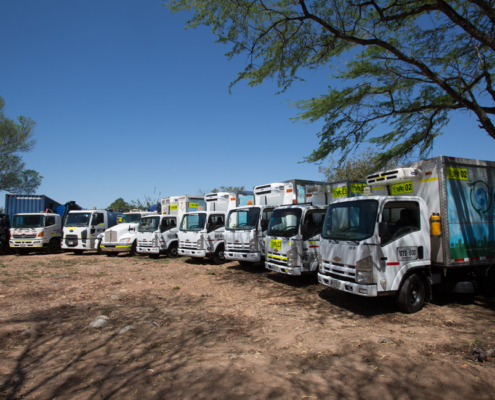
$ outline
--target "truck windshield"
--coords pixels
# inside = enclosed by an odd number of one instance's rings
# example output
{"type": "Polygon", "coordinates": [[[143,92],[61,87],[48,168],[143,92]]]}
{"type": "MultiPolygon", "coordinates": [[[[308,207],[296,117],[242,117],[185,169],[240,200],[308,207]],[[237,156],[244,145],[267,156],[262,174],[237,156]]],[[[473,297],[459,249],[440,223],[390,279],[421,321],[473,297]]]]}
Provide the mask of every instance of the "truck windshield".
{"type": "Polygon", "coordinates": [[[272,214],[269,224],[268,228],[267,235],[271,236],[275,236],[288,237],[296,235],[298,232],[302,211],[300,208],[283,208],[281,209],[275,209],[272,214]]]}
{"type": "Polygon", "coordinates": [[[65,224],[66,227],[79,227],[88,226],[91,217],[91,213],[69,213],[67,216],[65,224]]]}
{"type": "Polygon", "coordinates": [[[44,218],[40,215],[15,215],[13,221],[13,228],[36,228],[43,227],[44,218]]]}
{"type": "Polygon", "coordinates": [[[157,216],[156,217],[152,217],[142,218],[140,221],[138,228],[138,232],[153,232],[157,230],[158,230],[160,222],[160,218],[161,217],[157,216]]]}
{"type": "Polygon", "coordinates": [[[203,230],[205,225],[206,219],[206,213],[200,213],[198,214],[185,214],[182,220],[180,228],[181,231],[199,231],[203,230]]]}
{"type": "Polygon", "coordinates": [[[139,223],[141,218],[141,214],[123,214],[121,223],[139,223]]]}
{"type": "Polygon", "coordinates": [[[257,227],[260,216],[260,210],[257,206],[256,208],[250,208],[234,210],[230,211],[228,217],[226,229],[229,230],[247,230],[254,229],[257,227]]]}
{"type": "Polygon", "coordinates": [[[361,201],[344,202],[331,204],[327,211],[324,222],[321,236],[326,239],[360,241],[368,238],[372,236],[374,232],[377,218],[378,201],[374,200],[359,200],[361,201]]]}

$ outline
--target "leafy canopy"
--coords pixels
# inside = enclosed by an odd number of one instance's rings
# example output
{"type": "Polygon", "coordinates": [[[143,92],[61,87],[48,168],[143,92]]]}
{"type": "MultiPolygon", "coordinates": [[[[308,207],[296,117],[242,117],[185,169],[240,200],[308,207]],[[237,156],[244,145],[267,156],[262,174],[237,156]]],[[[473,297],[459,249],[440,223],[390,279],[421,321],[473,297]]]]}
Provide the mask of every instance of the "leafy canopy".
{"type": "Polygon", "coordinates": [[[260,84],[267,79],[275,79],[283,92],[299,77],[300,70],[328,68],[333,72],[327,92],[311,99],[294,103],[300,111],[296,119],[312,122],[322,120],[325,124],[319,133],[320,145],[305,160],[309,162],[321,161],[331,153],[338,152],[342,154],[341,162],[363,142],[368,142],[381,150],[376,160],[382,165],[392,159],[425,157],[431,151],[435,138],[442,133],[453,112],[468,112],[477,118],[480,127],[495,139],[495,91],[493,86],[495,55],[495,0],[386,0],[170,0],[167,4],[172,11],[193,11],[188,27],[209,26],[220,42],[232,45],[226,55],[230,58],[242,54],[247,55],[246,67],[232,84],[244,79],[252,86],[260,84]],[[382,124],[389,130],[380,137],[373,129],[382,124]]]}
{"type": "Polygon", "coordinates": [[[112,209],[115,211],[120,211],[118,210],[126,211],[131,210],[129,209],[133,208],[131,204],[127,203],[123,198],[117,198],[115,201],[110,204],[107,208],[112,209]]]}
{"type": "Polygon", "coordinates": [[[17,118],[17,122],[5,116],[4,111],[5,101],[0,96],[0,190],[9,192],[24,193],[33,193],[39,186],[43,177],[33,170],[25,169],[25,165],[19,153],[24,153],[32,150],[36,141],[32,139],[35,122],[28,118],[21,116],[17,118]]]}

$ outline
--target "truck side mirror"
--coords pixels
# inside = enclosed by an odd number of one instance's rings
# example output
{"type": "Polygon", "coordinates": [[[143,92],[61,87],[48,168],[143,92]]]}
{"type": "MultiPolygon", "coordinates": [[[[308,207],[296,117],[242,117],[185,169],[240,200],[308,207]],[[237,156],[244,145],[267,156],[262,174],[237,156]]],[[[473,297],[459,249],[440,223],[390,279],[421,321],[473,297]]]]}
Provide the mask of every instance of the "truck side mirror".
{"type": "Polygon", "coordinates": [[[262,220],[261,221],[261,230],[264,231],[267,229],[268,224],[268,220],[264,219],[262,220]]]}
{"type": "Polygon", "coordinates": [[[306,220],[301,226],[301,234],[304,235],[308,232],[309,220],[306,220]]]}
{"type": "Polygon", "coordinates": [[[387,237],[388,235],[388,223],[386,222],[379,222],[379,227],[378,225],[379,231],[379,237],[382,238],[387,237]]]}
{"type": "Polygon", "coordinates": [[[205,226],[207,231],[209,231],[211,227],[211,225],[208,221],[205,226]]]}

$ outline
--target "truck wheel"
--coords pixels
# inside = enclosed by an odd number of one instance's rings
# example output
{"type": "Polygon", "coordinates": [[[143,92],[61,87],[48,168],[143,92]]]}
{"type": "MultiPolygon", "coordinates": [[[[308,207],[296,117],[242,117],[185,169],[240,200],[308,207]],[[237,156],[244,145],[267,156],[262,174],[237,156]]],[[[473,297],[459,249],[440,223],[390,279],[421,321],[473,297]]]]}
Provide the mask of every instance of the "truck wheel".
{"type": "Polygon", "coordinates": [[[47,249],[47,253],[50,254],[55,254],[60,252],[60,242],[59,240],[54,238],[55,239],[51,239],[48,245],[47,249]]]}
{"type": "Polygon", "coordinates": [[[84,251],[85,250],[73,250],[73,253],[76,255],[82,255],[84,251]]]}
{"type": "Polygon", "coordinates": [[[2,241],[0,245],[0,254],[5,255],[10,254],[11,252],[10,246],[8,241],[2,241]]]}
{"type": "Polygon", "coordinates": [[[136,254],[137,241],[135,240],[132,244],[131,249],[129,253],[130,256],[135,256],[136,254]]]}
{"type": "Polygon", "coordinates": [[[167,251],[167,255],[172,258],[174,258],[178,257],[178,247],[177,243],[172,243],[169,247],[167,251]]]}
{"type": "Polygon", "coordinates": [[[99,241],[97,247],[97,254],[99,255],[103,254],[103,251],[101,247],[101,241],[99,241]]]}
{"type": "Polygon", "coordinates": [[[213,256],[213,262],[217,265],[218,265],[222,264],[225,260],[224,253],[224,249],[223,245],[222,245],[218,247],[213,256]]]}
{"type": "Polygon", "coordinates": [[[421,310],[425,299],[425,288],[424,283],[420,277],[417,274],[413,274],[406,279],[402,285],[397,299],[399,308],[406,313],[415,313],[421,310]]]}

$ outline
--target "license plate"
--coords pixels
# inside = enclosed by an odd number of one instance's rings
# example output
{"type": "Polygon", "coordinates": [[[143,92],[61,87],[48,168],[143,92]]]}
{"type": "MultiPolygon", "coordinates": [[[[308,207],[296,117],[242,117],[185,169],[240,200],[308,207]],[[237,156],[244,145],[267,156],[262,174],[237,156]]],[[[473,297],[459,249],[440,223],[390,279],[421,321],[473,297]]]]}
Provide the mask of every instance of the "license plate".
{"type": "Polygon", "coordinates": [[[330,287],[336,289],[340,289],[340,286],[341,282],[337,280],[330,280],[330,287]]]}
{"type": "Polygon", "coordinates": [[[110,248],[108,248],[108,249],[106,250],[110,252],[114,250],[110,248]]]}
{"type": "Polygon", "coordinates": [[[28,245],[25,243],[20,243],[21,248],[22,247],[26,247],[28,245]]]}

